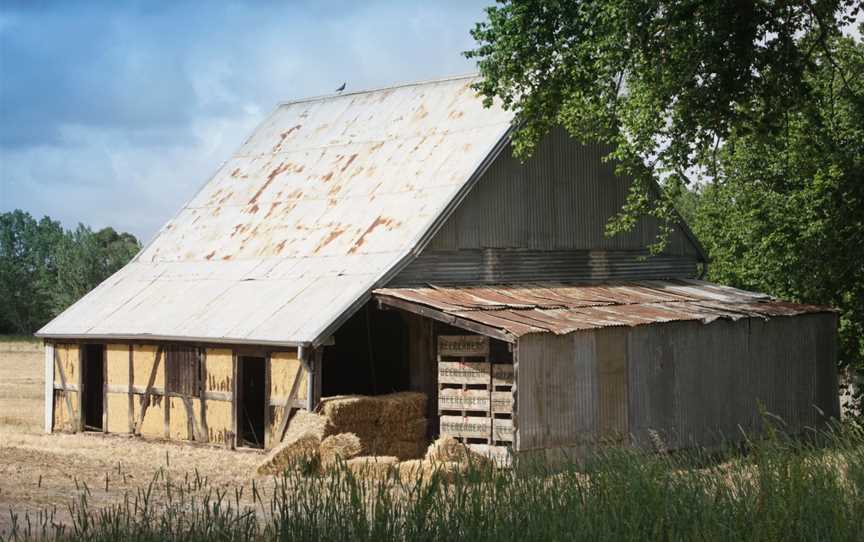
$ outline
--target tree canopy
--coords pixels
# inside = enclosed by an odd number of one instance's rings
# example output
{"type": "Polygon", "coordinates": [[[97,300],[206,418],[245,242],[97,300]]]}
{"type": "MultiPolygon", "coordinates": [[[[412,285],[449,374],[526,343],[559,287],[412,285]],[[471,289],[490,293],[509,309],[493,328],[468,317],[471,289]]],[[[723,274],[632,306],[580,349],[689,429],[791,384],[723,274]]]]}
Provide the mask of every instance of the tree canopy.
{"type": "Polygon", "coordinates": [[[45,217],[38,221],[24,211],[17,210],[0,214],[0,308],[0,334],[31,334],[127,263],[141,249],[138,240],[130,233],[117,233],[113,228],[104,228],[95,232],[80,223],[75,230],[64,231],[60,223],[45,217]]]}
{"type": "MultiPolygon", "coordinates": [[[[561,125],[579,140],[612,143],[619,172],[635,179],[626,206],[608,227],[612,233],[629,229],[641,213],[655,215],[666,225],[655,248],[661,249],[674,219],[672,200],[676,188],[689,183],[694,175],[716,173],[718,153],[732,132],[777,135],[789,128],[789,113],[808,101],[812,90],[806,73],[821,62],[836,65],[832,43],[861,10],[861,0],[812,0],[801,3],[729,0],[685,1],[646,0],[622,2],[614,0],[500,0],[497,6],[487,8],[487,19],[477,24],[472,33],[478,46],[465,55],[477,60],[482,79],[477,88],[488,100],[499,98],[504,107],[514,110],[519,128],[514,137],[516,155],[528,156],[539,138],[554,125],[561,125]],[[669,189],[654,198],[652,187],[660,179],[669,189]]],[[[843,73],[839,83],[849,85],[843,73]]]]}

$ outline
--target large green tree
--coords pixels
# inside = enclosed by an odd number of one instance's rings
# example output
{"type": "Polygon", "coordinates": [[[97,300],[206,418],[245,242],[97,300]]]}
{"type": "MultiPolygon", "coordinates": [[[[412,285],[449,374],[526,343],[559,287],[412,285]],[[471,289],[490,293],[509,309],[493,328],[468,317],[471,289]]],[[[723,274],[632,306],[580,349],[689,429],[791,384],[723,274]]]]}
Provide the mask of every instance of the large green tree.
{"type": "MultiPolygon", "coordinates": [[[[487,9],[487,18],[472,31],[478,45],[466,55],[477,60],[482,77],[478,90],[489,100],[496,99],[515,112],[519,128],[515,135],[517,156],[527,156],[540,137],[554,125],[561,125],[579,140],[612,143],[619,172],[635,180],[625,207],[609,224],[610,235],[626,229],[642,214],[653,214],[672,226],[676,201],[710,255],[709,279],[769,293],[792,300],[830,305],[841,309],[841,364],[864,365],[864,47],[858,38],[842,37],[861,11],[860,0],[817,0],[797,2],[715,0],[711,1],[507,0],[487,9]]],[[[654,248],[663,247],[663,234],[654,248]]]]}
{"type": "Polygon", "coordinates": [[[805,73],[808,89],[807,99],[789,112],[783,133],[772,135],[743,130],[732,130],[720,151],[716,178],[697,192],[687,194],[684,211],[712,258],[709,279],[770,293],[784,298],[833,306],[840,309],[841,364],[860,364],[864,359],[864,44],[848,39],[835,39],[832,44],[833,63],[824,57],[805,73]]]}
{"type": "Polygon", "coordinates": [[[477,89],[489,100],[496,98],[515,113],[519,128],[515,135],[516,155],[526,156],[553,125],[563,125],[576,139],[612,143],[619,172],[635,179],[624,211],[610,225],[611,233],[631,228],[639,214],[653,214],[666,223],[656,248],[661,247],[674,217],[671,193],[695,174],[714,173],[718,151],[733,129],[775,135],[786,129],[788,113],[809,98],[805,72],[821,59],[835,64],[830,43],[860,13],[861,0],[807,0],[799,2],[734,0],[667,1],[663,0],[504,0],[487,9],[487,18],[471,32],[479,45],[465,55],[476,60],[483,78],[477,89]],[[652,197],[652,185],[660,180],[673,189],[652,197]]]}
{"type": "Polygon", "coordinates": [[[24,211],[16,210],[0,214],[0,309],[0,333],[28,334],[33,332],[124,265],[139,251],[141,245],[133,235],[107,228],[94,232],[82,224],[72,231],[64,231],[60,223],[45,217],[38,221],[24,211]]]}

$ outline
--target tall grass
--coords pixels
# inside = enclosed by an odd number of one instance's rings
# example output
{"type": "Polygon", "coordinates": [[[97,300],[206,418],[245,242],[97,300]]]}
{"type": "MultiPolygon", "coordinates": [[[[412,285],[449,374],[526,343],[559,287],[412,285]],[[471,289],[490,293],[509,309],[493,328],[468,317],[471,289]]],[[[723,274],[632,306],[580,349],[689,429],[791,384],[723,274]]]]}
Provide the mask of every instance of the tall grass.
{"type": "Polygon", "coordinates": [[[127,495],[123,504],[96,510],[89,502],[89,489],[84,487],[66,511],[71,518],[67,525],[58,525],[56,509],[19,517],[12,514],[12,529],[5,536],[12,541],[39,538],[106,540],[340,540],[363,541],[400,540],[701,540],[864,540],[864,431],[848,424],[808,439],[792,439],[775,432],[766,439],[748,443],[745,451],[730,449],[720,455],[697,451],[660,455],[620,449],[606,450],[580,462],[551,468],[543,463],[525,461],[508,470],[472,469],[464,474],[403,483],[394,477],[376,479],[352,474],[344,465],[322,473],[299,466],[268,482],[266,493],[258,483],[235,489],[216,488],[195,474],[174,481],[161,471],[147,487],[127,495]]]}

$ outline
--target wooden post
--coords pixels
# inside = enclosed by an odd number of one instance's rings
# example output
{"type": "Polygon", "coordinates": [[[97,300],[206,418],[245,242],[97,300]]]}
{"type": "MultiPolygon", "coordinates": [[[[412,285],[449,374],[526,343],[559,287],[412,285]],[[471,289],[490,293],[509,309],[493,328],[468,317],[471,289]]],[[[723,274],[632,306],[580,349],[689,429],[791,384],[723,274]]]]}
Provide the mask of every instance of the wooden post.
{"type": "Polygon", "coordinates": [[[128,418],[129,434],[135,434],[134,409],[134,396],[133,391],[134,375],[133,352],[134,348],[132,344],[128,344],[128,409],[127,416],[128,418]]]}
{"type": "Polygon", "coordinates": [[[269,449],[271,445],[271,440],[272,440],[270,428],[271,421],[270,416],[271,377],[271,365],[272,361],[271,352],[267,351],[264,358],[265,367],[264,400],[264,449],[269,449]]]}
{"type": "Polygon", "coordinates": [[[102,430],[104,434],[108,432],[107,424],[108,426],[108,395],[107,388],[108,390],[107,351],[107,343],[102,348],[102,358],[103,386],[102,393],[103,397],[102,430]]]}
{"type": "Polygon", "coordinates": [[[239,359],[235,350],[232,355],[232,406],[231,410],[232,414],[232,430],[233,434],[227,440],[231,449],[235,449],[238,444],[238,411],[240,400],[239,396],[241,387],[238,384],[237,379],[239,372],[239,359]]]}
{"type": "Polygon", "coordinates": [[[199,387],[199,396],[201,415],[201,424],[202,442],[209,442],[209,429],[207,424],[206,407],[206,384],[207,380],[206,357],[206,348],[199,348],[198,353],[200,362],[199,365],[200,370],[199,387]]]}
{"type": "Polygon", "coordinates": [[[47,342],[44,345],[44,429],[45,433],[50,433],[53,431],[54,401],[54,347],[53,343],[47,342]]]}
{"type": "Polygon", "coordinates": [[[84,432],[83,400],[84,386],[83,387],[84,357],[84,349],[83,345],[78,345],[78,369],[77,376],[78,374],[77,385],[78,392],[77,394],[78,400],[77,423],[78,431],[84,432]]]}

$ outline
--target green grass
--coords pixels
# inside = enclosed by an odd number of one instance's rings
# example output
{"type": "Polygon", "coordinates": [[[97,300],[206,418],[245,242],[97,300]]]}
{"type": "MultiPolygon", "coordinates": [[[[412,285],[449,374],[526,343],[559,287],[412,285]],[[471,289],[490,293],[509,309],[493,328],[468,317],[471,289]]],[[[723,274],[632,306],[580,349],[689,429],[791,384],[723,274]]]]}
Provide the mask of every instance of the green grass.
{"type": "Polygon", "coordinates": [[[375,481],[353,475],[343,467],[319,474],[312,469],[295,468],[272,480],[266,499],[257,484],[242,490],[213,487],[193,474],[175,482],[160,473],[147,488],[128,495],[125,504],[97,511],[88,503],[90,489],[84,488],[68,508],[74,521],[66,527],[55,525],[51,510],[25,517],[13,516],[13,530],[5,535],[11,540],[42,538],[104,540],[344,540],[352,541],[431,540],[521,541],[526,540],[745,540],[768,541],[795,540],[864,540],[864,432],[850,424],[801,439],[791,439],[775,432],[762,441],[748,443],[746,453],[737,448],[720,455],[693,451],[663,456],[627,450],[607,450],[582,462],[552,469],[540,463],[522,464],[511,470],[474,470],[451,479],[442,476],[406,485],[393,478],[375,481]]]}

